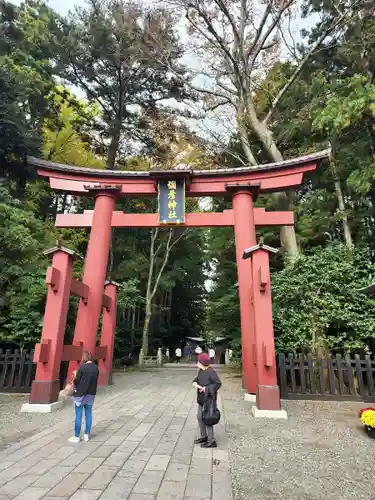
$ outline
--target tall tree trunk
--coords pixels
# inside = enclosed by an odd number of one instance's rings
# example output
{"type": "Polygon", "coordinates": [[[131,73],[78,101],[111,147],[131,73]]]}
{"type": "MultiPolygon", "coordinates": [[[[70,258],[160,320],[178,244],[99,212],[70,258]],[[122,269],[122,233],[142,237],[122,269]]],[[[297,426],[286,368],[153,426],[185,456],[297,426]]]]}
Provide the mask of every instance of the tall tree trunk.
{"type": "Polygon", "coordinates": [[[142,343],[142,347],[144,356],[148,356],[149,338],[149,329],[152,316],[151,302],[150,304],[146,304],[146,312],[144,324],[143,328],[142,343]]]}
{"type": "MultiPolygon", "coordinates": [[[[282,162],[284,159],[280,151],[277,146],[272,133],[266,125],[258,119],[251,97],[252,96],[246,94],[246,109],[248,120],[248,125],[258,137],[269,156],[274,162],[282,162]]],[[[281,244],[290,260],[293,260],[297,258],[299,254],[299,248],[294,227],[290,226],[282,226],[280,229],[280,236],[281,244]]],[[[291,193],[279,192],[272,195],[276,205],[276,210],[291,210],[293,206],[293,196],[291,193]]]]}
{"type": "Polygon", "coordinates": [[[343,232],[346,245],[349,249],[353,249],[353,244],[352,237],[346,212],[344,197],[342,190],[341,185],[335,161],[335,155],[334,142],[332,139],[331,143],[331,147],[330,166],[333,178],[335,190],[338,202],[338,206],[342,221],[343,232]]]}
{"type": "Polygon", "coordinates": [[[121,126],[120,124],[116,122],[113,127],[113,129],[107,157],[106,169],[110,170],[114,170],[120,140],[121,126]]]}
{"type": "Polygon", "coordinates": [[[172,241],[173,233],[173,229],[170,229],[164,249],[164,256],[159,269],[154,278],[154,273],[156,262],[156,258],[159,252],[162,248],[162,241],[155,250],[155,246],[156,240],[159,233],[159,228],[151,229],[151,237],[149,257],[149,271],[146,292],[145,316],[142,339],[142,347],[144,356],[148,356],[149,334],[149,329],[152,316],[152,302],[158,289],[161,277],[168,262],[170,254],[172,249],[189,230],[184,231],[172,241]]]}

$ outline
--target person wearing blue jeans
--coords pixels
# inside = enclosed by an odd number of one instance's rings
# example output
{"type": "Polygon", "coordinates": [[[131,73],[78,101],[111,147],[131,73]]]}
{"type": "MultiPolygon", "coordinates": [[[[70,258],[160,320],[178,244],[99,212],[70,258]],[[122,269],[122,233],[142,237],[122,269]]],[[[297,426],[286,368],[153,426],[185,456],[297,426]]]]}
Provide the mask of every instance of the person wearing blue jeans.
{"type": "Polygon", "coordinates": [[[86,403],[78,405],[79,404],[75,403],[75,435],[74,437],[79,439],[81,431],[83,415],[83,411],[85,414],[85,432],[83,437],[84,441],[88,441],[91,432],[92,422],[92,408],[93,404],[86,403]]]}
{"type": "Polygon", "coordinates": [[[97,365],[92,362],[92,354],[86,351],[83,354],[81,365],[77,373],[73,373],[74,379],[74,389],[73,398],[75,405],[75,419],[74,436],[69,439],[70,442],[75,443],[79,443],[83,416],[83,412],[85,412],[85,433],[83,437],[83,441],[89,441],[92,424],[92,410],[97,390],[99,371],[97,365]]]}

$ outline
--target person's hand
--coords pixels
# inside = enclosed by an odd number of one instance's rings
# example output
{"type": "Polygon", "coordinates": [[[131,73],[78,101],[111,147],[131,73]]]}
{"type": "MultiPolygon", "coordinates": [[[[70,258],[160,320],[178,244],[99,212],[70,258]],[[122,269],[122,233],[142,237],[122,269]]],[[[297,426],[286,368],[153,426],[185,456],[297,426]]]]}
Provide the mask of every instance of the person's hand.
{"type": "Polygon", "coordinates": [[[200,387],[199,390],[200,393],[204,393],[205,391],[205,387],[200,387]]]}

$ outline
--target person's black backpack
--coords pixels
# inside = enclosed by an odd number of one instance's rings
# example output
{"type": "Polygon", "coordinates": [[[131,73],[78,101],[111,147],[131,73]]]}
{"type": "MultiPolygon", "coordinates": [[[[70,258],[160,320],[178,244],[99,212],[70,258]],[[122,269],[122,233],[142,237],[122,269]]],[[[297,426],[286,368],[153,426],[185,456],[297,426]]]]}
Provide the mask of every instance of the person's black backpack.
{"type": "Polygon", "coordinates": [[[216,395],[214,389],[207,386],[205,396],[205,401],[203,405],[202,412],[202,417],[203,423],[207,426],[213,426],[219,423],[221,416],[220,411],[217,407],[216,400],[216,395]]]}

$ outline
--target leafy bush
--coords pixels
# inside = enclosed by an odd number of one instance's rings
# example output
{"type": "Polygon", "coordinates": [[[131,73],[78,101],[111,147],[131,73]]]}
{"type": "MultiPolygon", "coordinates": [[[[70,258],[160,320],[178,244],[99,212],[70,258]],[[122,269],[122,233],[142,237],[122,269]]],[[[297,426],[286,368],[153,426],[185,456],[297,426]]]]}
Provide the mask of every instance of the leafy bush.
{"type": "Polygon", "coordinates": [[[375,267],[367,250],[350,250],[342,244],[333,244],[325,248],[319,248],[313,252],[300,257],[295,263],[278,272],[272,274],[273,308],[276,347],[279,352],[300,350],[313,351],[320,347],[335,352],[345,353],[368,349],[370,339],[375,337],[374,327],[375,313],[375,301],[357,290],[369,285],[375,273],[375,267]]]}

